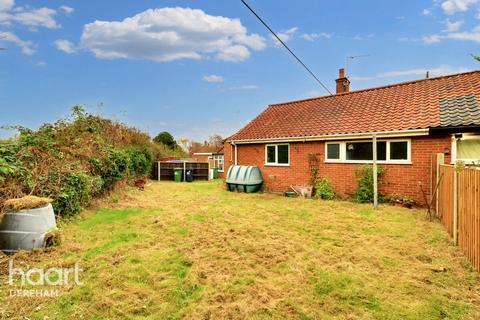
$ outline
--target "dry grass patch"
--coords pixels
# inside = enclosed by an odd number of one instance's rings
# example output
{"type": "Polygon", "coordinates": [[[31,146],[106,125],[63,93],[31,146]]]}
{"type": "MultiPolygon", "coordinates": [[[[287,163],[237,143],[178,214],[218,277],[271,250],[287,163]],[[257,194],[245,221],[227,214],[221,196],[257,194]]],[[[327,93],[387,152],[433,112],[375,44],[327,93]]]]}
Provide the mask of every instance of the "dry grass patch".
{"type": "MultiPolygon", "coordinates": [[[[47,316],[51,319],[77,318],[92,319],[320,319],[474,319],[480,316],[480,279],[457,248],[453,247],[446,233],[440,225],[424,221],[423,212],[386,206],[375,212],[367,205],[340,202],[287,198],[266,194],[239,194],[226,192],[220,183],[206,183],[180,184],[163,182],[154,184],[144,192],[131,190],[121,195],[113,195],[103,203],[103,209],[89,212],[63,226],[63,242],[60,247],[34,253],[20,253],[13,257],[16,263],[34,267],[69,266],[78,261],[85,270],[82,279],[84,286],[61,288],[61,297],[54,299],[32,299],[25,301],[9,298],[6,285],[0,288],[0,315],[39,319],[47,316]]],[[[5,283],[6,273],[3,268],[0,283],[5,283]]],[[[8,260],[4,256],[1,266],[8,260]]]]}
{"type": "Polygon", "coordinates": [[[22,210],[26,210],[40,208],[46,206],[52,202],[53,200],[49,198],[38,197],[29,195],[24,197],[6,200],[4,203],[3,208],[5,212],[17,212],[22,210]]]}

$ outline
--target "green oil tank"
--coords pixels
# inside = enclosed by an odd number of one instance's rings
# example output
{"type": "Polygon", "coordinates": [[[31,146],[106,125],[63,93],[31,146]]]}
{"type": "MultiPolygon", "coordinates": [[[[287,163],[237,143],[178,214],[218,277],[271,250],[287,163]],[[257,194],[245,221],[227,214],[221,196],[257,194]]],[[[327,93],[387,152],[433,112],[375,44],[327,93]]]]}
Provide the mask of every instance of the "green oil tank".
{"type": "Polygon", "coordinates": [[[263,181],[260,170],[257,166],[246,166],[234,165],[229,168],[226,178],[227,187],[229,191],[235,191],[236,188],[240,192],[244,192],[251,193],[258,192],[261,188],[263,181]]]}

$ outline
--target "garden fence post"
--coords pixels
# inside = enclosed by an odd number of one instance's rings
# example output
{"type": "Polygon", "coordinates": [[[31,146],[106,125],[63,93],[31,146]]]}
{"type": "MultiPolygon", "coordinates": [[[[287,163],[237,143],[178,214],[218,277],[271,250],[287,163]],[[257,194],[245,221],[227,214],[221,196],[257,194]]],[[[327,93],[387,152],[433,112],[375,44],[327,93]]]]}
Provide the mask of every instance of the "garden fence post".
{"type": "Polygon", "coordinates": [[[454,175],[453,196],[453,235],[454,245],[458,245],[458,173],[455,167],[454,168],[454,175]]]}
{"type": "Polygon", "coordinates": [[[377,139],[376,135],[373,135],[372,149],[373,157],[373,182],[374,202],[374,209],[378,209],[378,183],[377,178],[378,180],[377,173],[377,139]]]}
{"type": "MultiPolygon", "coordinates": [[[[432,189],[432,197],[435,197],[435,213],[438,218],[439,214],[439,198],[438,196],[440,192],[439,187],[436,187],[438,184],[440,180],[440,165],[445,163],[444,162],[444,154],[442,153],[437,153],[436,156],[436,176],[435,187],[437,188],[436,193],[437,194],[433,194],[433,193],[435,189],[432,189]]],[[[431,188],[433,187],[432,185],[431,188]]]]}
{"type": "Polygon", "coordinates": [[[183,180],[185,183],[186,179],[186,162],[183,162],[183,180]]]}
{"type": "Polygon", "coordinates": [[[162,162],[158,161],[158,181],[162,180],[161,179],[161,163],[162,162]]]}

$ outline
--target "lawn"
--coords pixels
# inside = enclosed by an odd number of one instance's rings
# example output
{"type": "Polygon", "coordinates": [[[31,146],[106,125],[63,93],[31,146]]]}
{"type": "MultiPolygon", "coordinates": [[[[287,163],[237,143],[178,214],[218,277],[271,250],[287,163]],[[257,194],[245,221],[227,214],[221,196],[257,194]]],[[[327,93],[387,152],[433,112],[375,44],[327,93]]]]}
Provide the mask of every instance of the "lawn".
{"type": "Polygon", "coordinates": [[[145,191],[130,190],[110,196],[93,209],[62,225],[63,243],[59,247],[33,253],[19,253],[13,257],[16,265],[24,267],[67,267],[79,262],[84,271],[81,276],[84,286],[62,286],[59,298],[13,298],[8,296],[6,256],[0,257],[0,316],[37,319],[118,319],[392,319],[480,319],[480,279],[440,225],[425,221],[424,211],[385,206],[374,212],[370,206],[345,202],[289,198],[268,194],[240,194],[226,192],[220,182],[192,183],[155,182],[145,191]]]}

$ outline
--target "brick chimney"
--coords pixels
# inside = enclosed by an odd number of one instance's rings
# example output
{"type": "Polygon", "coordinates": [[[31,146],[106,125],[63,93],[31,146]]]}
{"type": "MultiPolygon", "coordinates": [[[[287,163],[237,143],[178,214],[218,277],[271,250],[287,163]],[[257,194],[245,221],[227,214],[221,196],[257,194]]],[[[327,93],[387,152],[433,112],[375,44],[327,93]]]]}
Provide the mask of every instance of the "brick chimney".
{"type": "Polygon", "coordinates": [[[337,94],[349,92],[349,87],[350,81],[345,76],[345,72],[343,68],[342,68],[340,69],[339,70],[339,78],[335,80],[336,82],[336,92],[337,94]]]}

